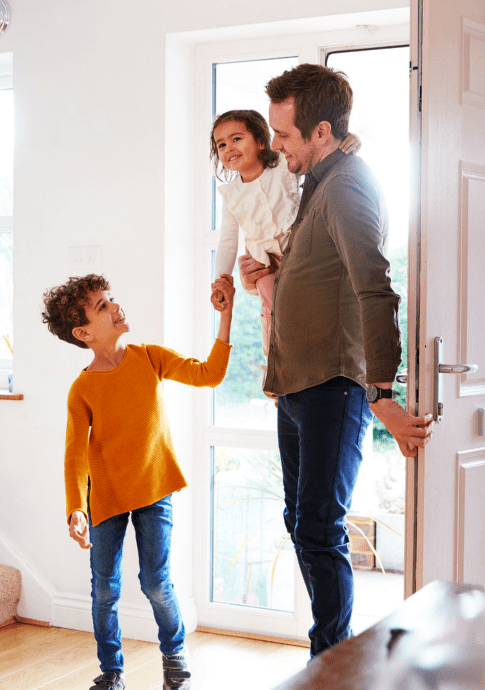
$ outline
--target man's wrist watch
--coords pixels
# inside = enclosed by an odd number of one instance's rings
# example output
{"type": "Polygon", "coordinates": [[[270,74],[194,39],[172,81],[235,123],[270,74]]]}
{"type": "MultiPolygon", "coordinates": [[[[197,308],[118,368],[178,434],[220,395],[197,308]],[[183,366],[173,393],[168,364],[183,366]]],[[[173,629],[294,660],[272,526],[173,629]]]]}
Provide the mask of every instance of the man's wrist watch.
{"type": "Polygon", "coordinates": [[[378,387],[374,385],[369,385],[366,390],[366,398],[369,403],[373,403],[382,398],[394,399],[398,396],[398,392],[391,389],[385,389],[378,387]]]}

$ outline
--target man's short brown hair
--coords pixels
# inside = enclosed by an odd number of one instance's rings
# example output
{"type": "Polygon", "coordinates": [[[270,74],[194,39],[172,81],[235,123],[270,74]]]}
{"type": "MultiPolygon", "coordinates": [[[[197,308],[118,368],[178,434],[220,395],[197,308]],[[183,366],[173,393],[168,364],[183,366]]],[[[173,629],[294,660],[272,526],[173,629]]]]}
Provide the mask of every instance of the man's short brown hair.
{"type": "Polygon", "coordinates": [[[42,312],[43,322],[47,324],[50,331],[61,339],[84,349],[89,348],[86,344],[74,336],[72,332],[73,328],[87,325],[89,322],[86,316],[85,307],[88,303],[90,294],[100,291],[110,291],[110,285],[104,277],[92,274],[83,277],[71,277],[66,284],[47,290],[43,296],[45,311],[42,312]]]}
{"type": "Polygon", "coordinates": [[[303,138],[308,140],[320,121],[330,122],[332,134],[336,140],[342,140],[348,135],[348,124],[353,101],[353,94],[347,77],[343,72],[334,70],[320,65],[306,63],[298,66],[269,81],[266,87],[266,92],[272,102],[278,104],[293,96],[295,102],[295,125],[301,132],[303,138]]]}

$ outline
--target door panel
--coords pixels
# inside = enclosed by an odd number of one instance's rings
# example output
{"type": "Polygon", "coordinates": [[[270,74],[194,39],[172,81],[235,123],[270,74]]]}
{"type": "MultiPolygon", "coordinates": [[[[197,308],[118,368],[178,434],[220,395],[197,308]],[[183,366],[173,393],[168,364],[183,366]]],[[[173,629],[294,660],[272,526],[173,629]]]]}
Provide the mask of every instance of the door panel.
{"type": "Polygon", "coordinates": [[[421,118],[421,127],[414,126],[414,143],[421,175],[418,196],[415,240],[412,251],[418,270],[415,283],[412,271],[410,279],[416,290],[415,319],[418,324],[417,337],[410,341],[410,358],[414,359],[414,374],[418,381],[417,407],[420,414],[433,410],[434,368],[434,338],[443,337],[443,363],[479,364],[478,372],[468,374],[443,374],[443,418],[436,426],[433,440],[410,467],[414,483],[413,499],[416,506],[414,568],[416,589],[434,579],[482,583],[485,579],[485,564],[481,554],[484,537],[485,503],[481,497],[485,488],[485,437],[478,434],[478,408],[485,407],[485,341],[484,294],[485,234],[482,227],[485,214],[485,29],[482,0],[439,3],[434,0],[415,1],[413,8],[414,53],[412,61],[416,78],[414,100],[417,119],[421,118]]]}

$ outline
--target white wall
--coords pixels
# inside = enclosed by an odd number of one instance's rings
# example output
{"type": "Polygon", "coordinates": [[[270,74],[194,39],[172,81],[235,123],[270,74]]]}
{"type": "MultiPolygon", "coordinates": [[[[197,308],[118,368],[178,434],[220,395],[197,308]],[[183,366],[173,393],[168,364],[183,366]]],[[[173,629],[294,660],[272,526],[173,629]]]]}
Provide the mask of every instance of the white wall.
{"type": "MultiPolygon", "coordinates": [[[[63,458],[66,395],[71,382],[89,359],[89,354],[54,338],[40,320],[42,291],[67,279],[70,273],[68,246],[102,245],[102,268],[133,325],[132,342],[161,342],[198,357],[206,355],[192,350],[194,252],[191,237],[197,222],[191,204],[192,176],[190,157],[195,110],[193,106],[192,47],[194,43],[249,33],[305,31],[320,24],[313,17],[408,6],[407,0],[304,0],[262,4],[257,0],[235,3],[206,0],[203,9],[197,0],[186,0],[183,11],[174,12],[173,4],[152,0],[102,0],[11,0],[12,24],[0,40],[0,52],[13,51],[16,128],[14,187],[15,278],[14,291],[15,391],[25,394],[24,402],[0,402],[0,555],[25,571],[22,616],[36,618],[49,614],[48,606],[36,607],[32,577],[51,602],[50,621],[70,627],[89,628],[89,556],[69,540],[64,515],[63,458]]],[[[174,578],[190,629],[196,624],[192,593],[191,532],[191,488],[175,497],[176,521],[173,562],[174,578]]],[[[135,547],[131,538],[125,552],[124,633],[153,639],[154,631],[143,632],[146,602],[138,588],[135,547]]],[[[193,394],[168,388],[179,458],[190,481],[192,460],[190,430],[193,394]]]]}

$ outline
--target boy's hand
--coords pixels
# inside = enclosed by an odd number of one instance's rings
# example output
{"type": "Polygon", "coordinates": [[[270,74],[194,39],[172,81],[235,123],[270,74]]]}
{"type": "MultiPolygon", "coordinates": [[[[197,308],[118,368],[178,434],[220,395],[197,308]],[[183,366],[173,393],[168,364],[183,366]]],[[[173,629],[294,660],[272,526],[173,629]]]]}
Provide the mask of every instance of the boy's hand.
{"type": "Polygon", "coordinates": [[[233,285],[233,277],[228,274],[224,274],[212,284],[213,290],[213,295],[219,291],[222,295],[222,299],[221,304],[222,308],[217,310],[224,312],[228,310],[232,311],[234,299],[235,289],[233,285]]]}
{"type": "Polygon", "coordinates": [[[224,295],[222,291],[218,289],[215,289],[214,284],[212,284],[212,289],[213,291],[211,295],[211,302],[215,310],[220,311],[220,312],[224,311],[227,305],[224,300],[224,295]]]}
{"type": "Polygon", "coordinates": [[[77,541],[83,549],[88,549],[92,547],[92,545],[89,541],[87,520],[83,512],[79,511],[74,511],[71,516],[69,528],[70,537],[77,541]]]}
{"type": "Polygon", "coordinates": [[[342,140],[338,147],[342,152],[346,154],[353,153],[357,153],[360,149],[362,145],[360,138],[356,134],[348,133],[344,140],[342,140]]]}

